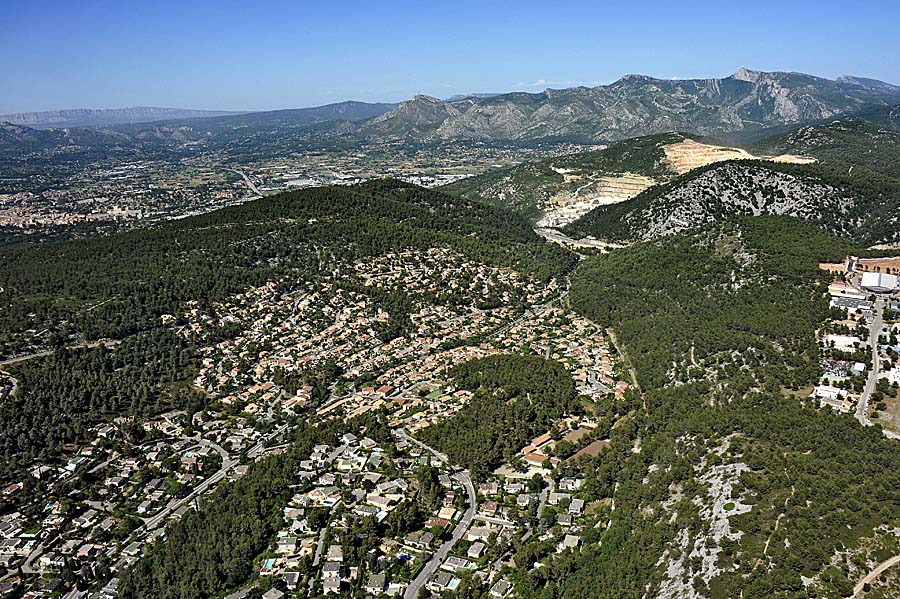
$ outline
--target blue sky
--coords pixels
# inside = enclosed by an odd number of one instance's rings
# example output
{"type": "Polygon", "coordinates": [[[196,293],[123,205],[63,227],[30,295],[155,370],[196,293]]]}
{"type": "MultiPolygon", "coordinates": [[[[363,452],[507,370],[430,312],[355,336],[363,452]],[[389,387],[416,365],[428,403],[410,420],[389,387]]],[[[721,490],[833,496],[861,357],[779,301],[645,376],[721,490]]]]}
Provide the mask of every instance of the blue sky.
{"type": "Polygon", "coordinates": [[[343,100],[398,101],[420,92],[440,97],[479,91],[539,91],[545,88],[608,83],[627,73],[643,73],[662,78],[726,76],[741,65],[760,70],[792,70],[833,78],[844,73],[872,77],[900,84],[900,0],[879,0],[862,2],[808,1],[596,1],[417,2],[405,0],[339,1],[193,1],[0,0],[0,113],[83,107],[97,108],[141,105],[244,110],[310,106],[343,100]]]}

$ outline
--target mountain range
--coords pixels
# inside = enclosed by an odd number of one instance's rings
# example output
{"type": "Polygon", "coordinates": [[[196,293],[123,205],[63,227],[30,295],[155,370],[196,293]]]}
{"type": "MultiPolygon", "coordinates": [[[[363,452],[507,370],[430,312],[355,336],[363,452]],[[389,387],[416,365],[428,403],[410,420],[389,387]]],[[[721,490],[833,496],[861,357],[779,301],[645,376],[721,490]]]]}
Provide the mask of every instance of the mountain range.
{"type": "Polygon", "coordinates": [[[601,142],[676,130],[709,135],[821,120],[854,113],[872,106],[900,104],[900,86],[860,77],[843,77],[833,80],[798,73],[778,72],[768,73],[741,68],[731,76],[719,79],[662,80],[642,75],[628,75],[609,85],[552,90],[534,94],[514,93],[446,101],[420,95],[400,104],[397,108],[360,125],[358,135],[371,139],[401,139],[421,142],[466,139],[522,142],[555,139],[601,142]]]}
{"type": "Polygon", "coordinates": [[[215,111],[137,106],[118,109],[71,109],[51,111],[16,113],[0,115],[0,121],[40,129],[60,127],[82,127],[147,122],[241,114],[233,111],[215,111]]]}
{"type": "Polygon", "coordinates": [[[132,108],[112,110],[73,110],[0,116],[0,121],[37,128],[88,126],[107,127],[127,136],[153,137],[158,128],[183,130],[170,141],[207,139],[239,130],[246,135],[278,133],[281,128],[316,127],[315,136],[323,140],[344,139],[366,142],[404,141],[418,143],[476,140],[480,142],[525,143],[558,140],[605,142],[661,132],[681,131],[707,135],[743,133],[851,115],[900,121],[900,111],[890,108],[900,104],[900,86],[866,78],[846,76],[833,80],[792,72],[762,72],[741,68],[726,78],[667,80],[641,75],[627,75],[609,85],[546,90],[539,93],[470,94],[443,100],[421,94],[398,104],[349,101],[310,108],[236,114],[161,108],[132,108]]]}

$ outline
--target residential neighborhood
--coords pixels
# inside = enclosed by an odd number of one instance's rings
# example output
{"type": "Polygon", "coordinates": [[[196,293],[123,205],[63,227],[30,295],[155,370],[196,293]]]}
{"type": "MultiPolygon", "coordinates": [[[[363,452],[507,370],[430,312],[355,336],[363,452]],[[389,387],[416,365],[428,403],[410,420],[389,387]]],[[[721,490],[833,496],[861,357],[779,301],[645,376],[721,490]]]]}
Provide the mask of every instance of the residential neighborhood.
{"type": "Polygon", "coordinates": [[[208,494],[245,476],[254,463],[287,451],[295,424],[303,420],[339,427],[339,445],[316,444],[295,473],[290,500],[282,505],[282,525],[254,566],[254,585],[230,596],[265,590],[265,597],[337,594],[362,589],[371,595],[418,597],[420,592],[444,593],[476,580],[495,598],[510,595],[511,544],[537,534],[563,551],[576,551],[583,527],[596,525],[601,513],[577,496],[584,482],[570,466],[582,455],[595,455],[609,445],[591,413],[567,416],[524,447],[515,458],[479,480],[415,438],[422,430],[452,416],[472,399],[472,391],[456,388],[446,374],[456,364],[493,355],[521,352],[560,361],[586,405],[621,396],[633,383],[607,333],[566,307],[566,282],[543,282],[516,270],[489,267],[442,248],[387,254],[373,262],[351,264],[318,281],[273,281],[208,308],[190,301],[184,314],[163,315],[161,321],[183,337],[201,341],[201,363],[193,387],[208,400],[198,412],[171,411],[147,420],[120,418],[95,430],[94,442],[67,447],[65,464],[35,462],[27,479],[8,482],[2,492],[6,509],[0,521],[0,559],[7,570],[0,593],[27,591],[26,597],[113,598],[122,572],[167,539],[167,526],[197,508],[208,494]],[[379,335],[389,316],[371,298],[399,286],[409,290],[411,333],[383,341],[379,335]],[[379,436],[358,422],[383,422],[390,434],[379,436]]]}

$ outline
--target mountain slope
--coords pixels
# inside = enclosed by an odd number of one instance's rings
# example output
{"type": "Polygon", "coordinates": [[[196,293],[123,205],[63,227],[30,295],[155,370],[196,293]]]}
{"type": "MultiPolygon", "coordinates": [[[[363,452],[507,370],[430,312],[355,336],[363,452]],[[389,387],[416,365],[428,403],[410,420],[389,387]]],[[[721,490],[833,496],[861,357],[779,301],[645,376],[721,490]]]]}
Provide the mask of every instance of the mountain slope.
{"type": "Polygon", "coordinates": [[[152,326],[160,314],[173,312],[186,299],[210,300],[259,283],[285,270],[315,273],[355,259],[409,246],[420,248],[447,246],[485,261],[549,276],[560,272],[571,259],[567,252],[542,240],[524,219],[487,205],[392,180],[381,180],[351,187],[333,186],[284,193],[209,213],[110,236],[29,247],[0,253],[0,331],[8,335],[49,326],[93,338],[122,335],[152,326]],[[93,310],[95,317],[86,322],[74,316],[97,301],[104,303],[93,310]]]}
{"type": "Polygon", "coordinates": [[[778,153],[791,152],[815,157],[822,167],[832,171],[852,174],[855,170],[860,177],[863,171],[869,174],[874,173],[900,180],[900,130],[885,128],[861,120],[849,119],[835,121],[821,125],[801,127],[788,132],[763,139],[749,146],[749,150],[760,153],[778,153]]]}
{"type": "Polygon", "coordinates": [[[614,193],[609,187],[586,189],[586,185],[603,177],[619,177],[627,173],[655,180],[665,180],[675,175],[664,163],[665,155],[661,147],[689,138],[683,134],[671,133],[624,140],[602,150],[524,163],[511,167],[492,171],[443,186],[442,190],[465,198],[479,200],[514,210],[536,220],[554,197],[563,202],[565,196],[573,197],[576,192],[584,196],[605,192],[614,193]]]}
{"type": "Polygon", "coordinates": [[[900,198],[895,189],[884,195],[863,187],[854,187],[809,168],[760,162],[727,162],[711,165],[691,172],[668,183],[649,189],[631,200],[615,205],[598,207],[565,228],[569,233],[594,236],[614,240],[636,240],[668,235],[733,216],[746,215],[788,215],[815,223],[824,230],[869,245],[900,240],[900,198]]]}
{"type": "Polygon", "coordinates": [[[629,75],[608,86],[544,91],[538,94],[512,93],[484,98],[469,97],[456,101],[444,101],[420,95],[360,127],[359,134],[368,139],[401,139],[427,141],[459,139],[500,140],[524,142],[545,139],[566,139],[598,142],[676,130],[711,135],[728,131],[758,129],[770,126],[823,119],[862,110],[868,106],[900,102],[900,88],[881,82],[856,78],[846,78],[835,81],[797,73],[765,73],[742,68],[724,79],[662,80],[640,75],[629,75]]]}
{"type": "Polygon", "coordinates": [[[761,155],[789,152],[815,157],[816,163],[801,165],[776,164],[769,162],[722,163],[693,171],[620,204],[598,207],[567,227],[570,232],[620,240],[653,238],[712,222],[730,215],[790,215],[818,224],[822,229],[869,245],[898,241],[900,235],[900,133],[856,120],[846,120],[815,126],[807,126],[762,140],[748,149],[761,155]]]}
{"type": "MultiPolygon", "coordinates": [[[[16,157],[22,152],[37,152],[36,160],[53,159],[57,153],[71,152],[76,148],[83,152],[98,154],[104,152],[154,152],[175,151],[186,145],[196,148],[206,146],[212,150],[219,150],[236,142],[251,145],[258,143],[273,145],[286,145],[297,132],[312,136],[317,126],[337,122],[349,124],[378,116],[393,108],[394,104],[375,104],[348,101],[319,107],[219,116],[204,118],[159,119],[152,123],[143,122],[96,127],[56,127],[44,130],[0,120],[0,157],[16,157]]],[[[344,125],[335,124],[331,129],[338,129],[344,125]]]]}
{"type": "Polygon", "coordinates": [[[141,123],[112,127],[117,131],[125,134],[138,136],[142,133],[156,128],[167,129],[186,129],[192,132],[192,139],[224,135],[237,131],[246,136],[261,133],[276,134],[284,129],[305,128],[332,121],[351,122],[362,121],[376,117],[396,107],[395,104],[347,101],[315,107],[256,112],[199,119],[168,119],[151,128],[141,123]]]}
{"type": "Polygon", "coordinates": [[[805,163],[814,159],[789,154],[755,155],[741,148],[722,146],[685,133],[666,133],[619,141],[602,150],[525,163],[458,181],[444,187],[445,191],[480,200],[517,211],[538,222],[539,226],[557,227],[569,223],[597,206],[608,206],[631,199],[654,185],[670,181],[677,176],[706,165],[729,160],[750,160],[759,158],[784,163],[805,163]]]}
{"type": "MultiPolygon", "coordinates": [[[[829,280],[816,263],[859,249],[801,222],[784,218],[744,218],[680,235],[670,236],[585,260],[572,280],[572,306],[599,324],[613,328],[637,372],[642,389],[611,408],[626,416],[610,430],[611,448],[585,466],[590,503],[603,510],[605,527],[581,535],[584,547],[567,555],[530,542],[514,557],[523,596],[538,596],[550,586],[559,599],[684,598],[688,599],[846,597],[852,593],[843,560],[850,555],[872,560],[881,530],[898,526],[898,473],[888,464],[900,458],[900,447],[879,431],[783,392],[812,382],[820,373],[815,332],[829,311],[824,288],[829,280]]],[[[895,544],[892,533],[880,537],[895,544]]]]}

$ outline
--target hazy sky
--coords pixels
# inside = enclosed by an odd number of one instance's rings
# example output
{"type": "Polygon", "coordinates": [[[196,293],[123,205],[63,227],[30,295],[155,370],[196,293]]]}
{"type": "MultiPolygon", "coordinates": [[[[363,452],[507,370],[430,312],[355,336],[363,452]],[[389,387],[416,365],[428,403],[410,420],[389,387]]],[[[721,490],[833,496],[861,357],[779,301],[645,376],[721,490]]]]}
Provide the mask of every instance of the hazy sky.
{"type": "Polygon", "coordinates": [[[322,1],[137,0],[0,0],[0,113],[83,107],[156,106],[245,110],[309,106],[345,100],[398,101],[419,92],[444,98],[456,93],[525,90],[608,83],[627,73],[643,73],[662,78],[726,76],[742,65],[759,70],[792,70],[833,78],[844,73],[872,77],[900,84],[900,0],[858,1],[678,1],[602,0],[565,2],[517,0],[501,2],[374,0],[367,2],[322,1]]]}

